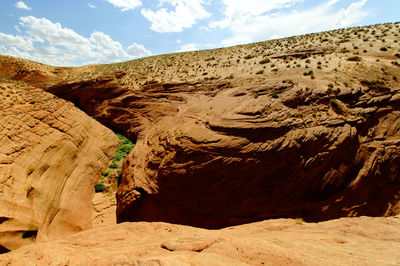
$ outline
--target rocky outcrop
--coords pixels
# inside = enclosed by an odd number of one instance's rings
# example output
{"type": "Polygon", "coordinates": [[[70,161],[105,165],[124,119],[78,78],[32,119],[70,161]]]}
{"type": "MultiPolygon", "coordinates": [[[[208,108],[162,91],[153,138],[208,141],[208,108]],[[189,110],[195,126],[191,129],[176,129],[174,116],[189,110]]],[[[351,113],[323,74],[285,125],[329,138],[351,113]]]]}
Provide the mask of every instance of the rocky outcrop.
{"type": "Polygon", "coordinates": [[[210,230],[163,223],[126,223],[91,229],[66,238],[28,246],[0,256],[0,260],[2,265],[113,265],[395,265],[399,263],[400,236],[399,231],[400,217],[372,218],[367,217],[347,218],[320,223],[305,223],[300,220],[288,220],[282,219],[266,221],[217,230],[210,230]]]}
{"type": "Polygon", "coordinates": [[[43,240],[57,238],[89,228],[91,224],[91,202],[94,192],[95,179],[100,169],[107,165],[118,147],[119,143],[118,138],[108,129],[78,109],[72,104],[34,87],[22,82],[9,81],[0,83],[0,239],[0,247],[5,251],[15,249],[36,240],[43,240]]]}
{"type": "Polygon", "coordinates": [[[302,82],[279,82],[275,80],[244,85],[238,82],[212,81],[173,83],[150,83],[134,90],[121,86],[119,79],[126,74],[115,73],[81,83],[63,83],[48,88],[52,93],[74,102],[106,125],[124,133],[132,139],[138,139],[136,147],[125,163],[118,192],[117,220],[121,222],[128,221],[162,221],[211,228],[217,228],[275,217],[301,217],[307,220],[318,221],[346,216],[369,215],[373,216],[394,215],[399,213],[400,170],[399,166],[399,88],[397,83],[392,83],[383,90],[369,87],[368,83],[356,81],[345,88],[334,92],[321,88],[317,80],[309,88],[302,82]]]}
{"type": "MultiPolygon", "coordinates": [[[[119,189],[117,215],[118,221],[162,221],[211,228],[217,228],[274,217],[297,217],[317,221],[346,216],[361,215],[381,216],[399,213],[400,169],[400,132],[399,87],[392,87],[389,92],[373,91],[359,84],[359,88],[331,95],[315,90],[302,88],[297,84],[284,85],[270,82],[247,87],[225,87],[221,84],[218,90],[211,92],[206,84],[202,86],[203,90],[188,90],[189,85],[152,84],[153,91],[147,87],[146,94],[152,93],[162,99],[143,104],[139,113],[147,113],[151,106],[160,105],[170,97],[167,91],[174,91],[174,96],[180,96],[181,102],[169,101],[168,107],[173,111],[166,112],[145,132],[125,164],[119,189]],[[165,95],[154,94],[155,87],[165,95]]],[[[131,97],[130,107],[143,102],[142,97],[131,97]]]]}

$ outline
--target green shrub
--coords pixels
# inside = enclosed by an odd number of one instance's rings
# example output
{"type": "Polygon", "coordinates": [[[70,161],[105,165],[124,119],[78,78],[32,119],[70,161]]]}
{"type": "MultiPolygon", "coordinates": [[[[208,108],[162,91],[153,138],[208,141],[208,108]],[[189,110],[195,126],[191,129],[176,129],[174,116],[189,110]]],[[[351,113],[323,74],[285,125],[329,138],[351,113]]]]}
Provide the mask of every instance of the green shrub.
{"type": "Polygon", "coordinates": [[[107,177],[110,173],[107,171],[101,171],[102,176],[107,177]]]}
{"type": "Polygon", "coordinates": [[[129,143],[131,144],[125,144],[120,146],[119,151],[121,151],[127,154],[133,149],[134,145],[135,144],[129,143]]]}
{"type": "Polygon", "coordinates": [[[332,98],[331,100],[330,98],[330,102],[333,107],[338,108],[339,108],[339,104],[336,99],[332,98]]]}
{"type": "Polygon", "coordinates": [[[391,89],[388,87],[386,85],[384,81],[377,80],[373,81],[363,80],[362,79],[361,84],[369,87],[369,89],[377,91],[386,92],[390,91],[391,89]]]}
{"type": "Polygon", "coordinates": [[[272,93],[272,98],[279,98],[279,95],[274,93],[273,95],[272,93]]]}
{"type": "Polygon", "coordinates": [[[264,70],[259,70],[261,71],[256,72],[256,74],[263,74],[264,72],[264,70]]]}
{"type": "Polygon", "coordinates": [[[114,163],[112,163],[109,167],[109,168],[114,169],[118,168],[118,165],[114,163]]]}
{"type": "Polygon", "coordinates": [[[99,182],[100,183],[96,183],[95,186],[95,191],[96,193],[103,192],[105,189],[105,185],[103,183],[99,182]]]}
{"type": "Polygon", "coordinates": [[[270,59],[266,58],[268,59],[264,59],[259,62],[259,64],[263,64],[270,63],[270,59]]]}
{"type": "Polygon", "coordinates": [[[314,70],[309,70],[311,71],[305,72],[302,74],[305,76],[312,76],[314,74],[313,71],[314,70]]]}
{"type": "Polygon", "coordinates": [[[119,150],[120,151],[117,151],[116,155],[115,155],[113,160],[118,161],[120,161],[123,157],[124,159],[123,152],[119,150]]]}
{"type": "Polygon", "coordinates": [[[347,61],[362,61],[362,58],[358,56],[354,56],[347,58],[347,61]]]}
{"type": "Polygon", "coordinates": [[[249,54],[245,56],[244,59],[251,59],[255,57],[254,55],[249,54]]]}
{"type": "Polygon", "coordinates": [[[380,50],[381,51],[387,51],[389,50],[385,47],[381,47],[380,50]]]}

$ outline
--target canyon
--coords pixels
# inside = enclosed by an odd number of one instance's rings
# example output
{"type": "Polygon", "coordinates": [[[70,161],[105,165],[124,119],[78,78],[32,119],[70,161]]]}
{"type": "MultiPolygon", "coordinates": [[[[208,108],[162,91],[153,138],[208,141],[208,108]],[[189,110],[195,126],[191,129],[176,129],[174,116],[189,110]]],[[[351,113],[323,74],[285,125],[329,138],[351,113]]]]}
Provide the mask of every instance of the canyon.
{"type": "Polygon", "coordinates": [[[17,265],[42,260],[41,264],[107,264],[130,263],[134,265],[206,264],[310,264],[351,265],[395,264],[400,262],[396,251],[399,245],[400,183],[400,66],[399,23],[338,30],[220,49],[163,55],[109,65],[91,65],[74,68],[53,67],[7,56],[0,56],[0,115],[0,242],[4,255],[0,255],[0,261],[17,265]],[[95,194],[95,184],[102,184],[104,191],[95,194]],[[94,220],[95,215],[107,218],[94,220]],[[107,246],[114,247],[102,253],[107,246]]]}

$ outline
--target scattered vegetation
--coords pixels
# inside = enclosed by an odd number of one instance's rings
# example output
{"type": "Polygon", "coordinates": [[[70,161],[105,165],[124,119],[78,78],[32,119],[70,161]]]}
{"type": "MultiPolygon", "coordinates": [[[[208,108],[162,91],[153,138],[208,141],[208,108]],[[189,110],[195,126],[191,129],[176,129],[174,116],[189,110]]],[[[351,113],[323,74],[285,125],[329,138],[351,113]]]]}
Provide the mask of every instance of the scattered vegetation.
{"type": "Polygon", "coordinates": [[[380,80],[370,81],[366,80],[362,80],[361,83],[361,84],[366,86],[370,89],[376,91],[385,92],[389,92],[391,89],[387,86],[385,82],[380,80]]]}
{"type": "Polygon", "coordinates": [[[362,61],[362,58],[359,56],[354,56],[347,58],[347,61],[358,61],[356,62],[362,61]]]}
{"type": "Polygon", "coordinates": [[[99,182],[95,184],[95,191],[96,193],[103,192],[105,189],[105,185],[103,183],[99,182]]]}
{"type": "Polygon", "coordinates": [[[134,144],[127,138],[121,134],[117,133],[116,135],[120,141],[120,146],[109,166],[107,170],[101,170],[101,180],[95,184],[95,192],[102,192],[106,190],[105,182],[110,183],[116,185],[116,181],[120,174],[122,170],[122,165],[124,160],[134,147],[134,144]]]}

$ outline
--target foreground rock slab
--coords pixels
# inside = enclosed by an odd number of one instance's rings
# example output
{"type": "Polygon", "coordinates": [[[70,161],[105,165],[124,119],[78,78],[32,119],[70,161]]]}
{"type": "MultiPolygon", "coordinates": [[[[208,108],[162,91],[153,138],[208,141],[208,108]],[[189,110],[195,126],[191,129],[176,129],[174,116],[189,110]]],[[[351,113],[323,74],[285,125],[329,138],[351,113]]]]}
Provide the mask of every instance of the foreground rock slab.
{"type": "Polygon", "coordinates": [[[94,228],[63,239],[30,245],[0,256],[1,265],[396,265],[400,263],[400,216],[384,218],[372,218],[368,217],[346,218],[318,223],[305,223],[300,220],[285,219],[271,220],[217,230],[209,230],[164,223],[149,223],[145,222],[129,223],[94,228]]]}

